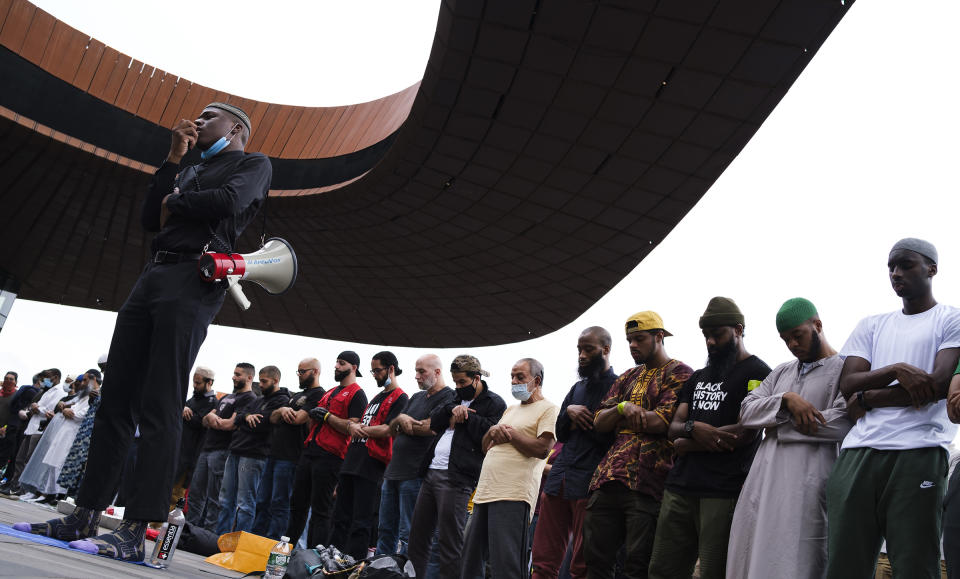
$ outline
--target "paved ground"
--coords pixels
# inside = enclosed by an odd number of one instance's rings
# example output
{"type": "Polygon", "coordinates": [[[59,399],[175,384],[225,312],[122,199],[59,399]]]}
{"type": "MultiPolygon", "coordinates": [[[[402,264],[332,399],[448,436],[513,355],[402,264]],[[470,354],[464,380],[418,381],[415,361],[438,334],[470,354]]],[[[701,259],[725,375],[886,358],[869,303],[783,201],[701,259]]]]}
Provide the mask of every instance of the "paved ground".
{"type": "MultiPolygon", "coordinates": [[[[176,553],[170,568],[163,570],[114,561],[106,558],[35,543],[7,535],[0,535],[0,577],[15,577],[19,579],[48,578],[92,579],[173,578],[238,578],[244,575],[204,562],[203,557],[182,551],[176,553]]],[[[0,524],[9,525],[23,521],[43,521],[60,515],[51,508],[34,504],[0,498],[0,524]]],[[[148,556],[152,551],[154,543],[148,540],[146,544],[148,556]]]]}

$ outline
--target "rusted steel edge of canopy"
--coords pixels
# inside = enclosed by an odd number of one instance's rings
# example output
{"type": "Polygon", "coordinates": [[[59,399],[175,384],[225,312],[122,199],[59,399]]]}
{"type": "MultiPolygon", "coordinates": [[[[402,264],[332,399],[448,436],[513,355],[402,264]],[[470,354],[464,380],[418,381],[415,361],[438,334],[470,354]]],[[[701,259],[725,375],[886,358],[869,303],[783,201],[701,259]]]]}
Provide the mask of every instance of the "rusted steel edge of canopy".
{"type": "MultiPolygon", "coordinates": [[[[370,102],[336,107],[307,107],[266,103],[233,95],[198,84],[132,58],[73,28],[26,0],[0,0],[0,44],[50,75],[107,104],[166,130],[180,118],[193,118],[204,104],[217,100],[235,103],[249,113],[255,129],[246,150],[261,152],[280,162],[333,158],[353,154],[385,143],[406,120],[420,86],[419,82],[397,93],[370,102]]],[[[26,126],[35,128],[57,140],[140,171],[151,172],[156,169],[149,162],[128,157],[124,151],[112,149],[68,133],[21,112],[0,106],[0,115],[26,126]]],[[[344,186],[365,175],[368,169],[336,184],[315,187],[271,190],[271,195],[280,196],[315,194],[344,186]]]]}

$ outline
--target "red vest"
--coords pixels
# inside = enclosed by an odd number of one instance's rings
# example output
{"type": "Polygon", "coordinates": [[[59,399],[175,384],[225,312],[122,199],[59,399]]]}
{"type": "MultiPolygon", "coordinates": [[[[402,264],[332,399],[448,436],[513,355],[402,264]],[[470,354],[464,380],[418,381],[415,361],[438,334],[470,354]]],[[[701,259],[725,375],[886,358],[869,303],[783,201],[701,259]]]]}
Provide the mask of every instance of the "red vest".
{"type": "MultiPolygon", "coordinates": [[[[325,450],[341,458],[345,456],[349,440],[349,435],[341,433],[325,422],[314,422],[304,443],[304,447],[308,446],[312,441],[325,450]]],[[[351,401],[354,396],[362,388],[355,383],[345,387],[338,387],[326,393],[317,404],[318,407],[324,407],[337,417],[347,419],[351,401]]]]}
{"type": "MultiPolygon", "coordinates": [[[[389,436],[379,439],[369,438],[365,441],[369,456],[378,460],[386,464],[391,460],[392,452],[393,436],[389,436]]],[[[371,419],[370,426],[380,425],[384,424],[389,413],[392,405],[404,392],[398,387],[391,391],[380,405],[375,416],[371,419]]]]}

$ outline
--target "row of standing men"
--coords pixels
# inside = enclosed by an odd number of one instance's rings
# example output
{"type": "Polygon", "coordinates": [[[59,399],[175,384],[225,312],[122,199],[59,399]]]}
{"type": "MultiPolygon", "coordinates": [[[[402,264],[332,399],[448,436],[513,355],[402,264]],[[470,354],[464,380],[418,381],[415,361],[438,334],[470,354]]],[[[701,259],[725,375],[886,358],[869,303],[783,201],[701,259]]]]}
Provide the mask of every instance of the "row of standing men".
{"type": "MultiPolygon", "coordinates": [[[[508,407],[482,380],[487,374],[474,356],[458,356],[449,367],[454,389],[445,387],[440,359],[429,354],[416,361],[417,382],[422,390],[409,400],[395,385],[400,369],[392,353],[382,351],[371,360],[371,371],[383,390],[369,403],[355,382],[360,360],[353,351],[340,354],[335,366],[336,389],[322,393],[309,380],[302,395],[268,411],[239,412],[226,397],[208,420],[231,418],[253,430],[263,420],[286,425],[311,425],[292,473],[292,511],[285,529],[288,536],[299,536],[310,508],[309,544],[333,542],[356,557],[366,556],[379,500],[379,553],[407,552],[421,576],[430,576],[430,569],[460,569],[461,577],[526,577],[531,512],[541,502],[532,542],[533,577],[555,577],[569,546],[572,577],[666,577],[689,577],[699,561],[700,577],[854,577],[871,575],[884,540],[895,574],[909,568],[911,576],[939,576],[943,500],[947,485],[947,452],[960,418],[960,379],[949,385],[960,354],[960,312],[932,299],[932,280],[937,271],[936,250],[926,242],[909,238],[897,243],[888,256],[891,283],[904,308],[861,321],[839,355],[827,342],[816,307],[803,297],[787,300],[777,314],[777,331],[796,359],[771,369],[744,346],[745,319],[733,299],[714,297],[699,320],[709,355],[706,366],[697,371],[667,355],[663,340],[671,335],[655,312],[641,312],[627,319],[624,331],[636,366],[617,376],[609,366],[610,334],[600,327],[587,328],[578,340],[580,379],[558,408],[542,397],[543,367],[536,359],[520,359],[511,372],[513,394],[521,403],[508,407]],[[556,439],[565,443],[547,476],[541,496],[539,484],[545,461],[556,439]],[[474,507],[470,525],[465,524],[472,492],[474,507]]],[[[307,359],[299,370],[301,377],[320,371],[307,359]]],[[[229,466],[220,499],[233,488],[229,466]]],[[[265,391],[263,404],[277,394],[265,391]]]]}

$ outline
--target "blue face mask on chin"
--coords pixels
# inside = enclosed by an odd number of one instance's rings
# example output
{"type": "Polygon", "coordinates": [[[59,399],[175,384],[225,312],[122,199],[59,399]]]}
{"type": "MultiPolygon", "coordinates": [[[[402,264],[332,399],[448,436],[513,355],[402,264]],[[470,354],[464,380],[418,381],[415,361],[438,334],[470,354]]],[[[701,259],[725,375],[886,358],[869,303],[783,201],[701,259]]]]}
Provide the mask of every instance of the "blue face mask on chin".
{"type": "Polygon", "coordinates": [[[206,150],[201,153],[201,160],[207,160],[215,156],[231,143],[231,140],[226,137],[236,126],[236,125],[230,129],[227,134],[223,136],[206,150]]]}

